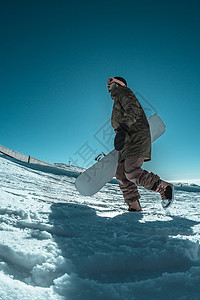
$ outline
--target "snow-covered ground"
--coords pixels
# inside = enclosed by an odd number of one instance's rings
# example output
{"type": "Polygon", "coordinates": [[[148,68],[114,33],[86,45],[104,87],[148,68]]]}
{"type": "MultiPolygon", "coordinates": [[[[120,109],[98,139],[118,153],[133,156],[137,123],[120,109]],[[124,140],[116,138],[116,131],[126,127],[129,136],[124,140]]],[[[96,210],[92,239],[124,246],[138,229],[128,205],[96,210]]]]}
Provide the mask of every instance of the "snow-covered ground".
{"type": "MultiPolygon", "coordinates": [[[[141,188],[141,203],[143,207],[143,213],[127,213],[118,185],[109,183],[102,190],[92,197],[84,197],[79,195],[74,186],[75,179],[72,174],[64,170],[42,166],[32,166],[0,155],[0,299],[7,300],[46,299],[51,300],[81,300],[102,299],[106,300],[159,299],[200,299],[200,193],[177,190],[174,204],[167,212],[162,209],[159,195],[141,188]]],[[[189,182],[196,184],[200,182],[189,182]]]]}

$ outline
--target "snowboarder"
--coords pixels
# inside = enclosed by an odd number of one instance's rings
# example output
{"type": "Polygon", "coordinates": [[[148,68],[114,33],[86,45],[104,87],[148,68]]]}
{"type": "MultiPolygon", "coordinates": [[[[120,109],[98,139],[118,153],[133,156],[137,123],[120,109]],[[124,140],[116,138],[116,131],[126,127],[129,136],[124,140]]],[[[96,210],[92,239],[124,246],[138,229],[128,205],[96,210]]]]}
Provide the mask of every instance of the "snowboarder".
{"type": "Polygon", "coordinates": [[[173,200],[174,189],[173,185],[160,179],[160,176],[142,169],[143,162],[151,160],[151,138],[149,124],[145,114],[138,100],[132,91],[127,87],[127,83],[125,79],[121,77],[112,77],[108,79],[107,86],[109,93],[111,93],[111,97],[114,101],[111,122],[112,126],[116,133],[114,143],[115,149],[119,152],[118,165],[116,173],[116,177],[123,195],[125,202],[128,206],[128,211],[142,211],[142,209],[139,201],[140,197],[137,186],[142,186],[146,189],[161,193],[162,205],[165,208],[169,206],[173,200]]]}

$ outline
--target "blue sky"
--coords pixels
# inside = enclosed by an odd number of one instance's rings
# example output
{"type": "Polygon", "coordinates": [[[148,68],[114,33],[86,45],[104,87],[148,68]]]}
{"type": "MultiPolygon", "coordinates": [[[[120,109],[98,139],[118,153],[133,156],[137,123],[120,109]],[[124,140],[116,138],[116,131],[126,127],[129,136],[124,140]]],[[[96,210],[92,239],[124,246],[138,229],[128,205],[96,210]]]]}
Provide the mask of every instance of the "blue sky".
{"type": "Polygon", "coordinates": [[[5,1],[0,3],[1,60],[0,85],[1,108],[0,113],[0,144],[17,151],[51,162],[63,162],[76,161],[78,165],[90,164],[94,156],[93,152],[109,152],[94,136],[110,118],[113,103],[106,89],[107,78],[111,76],[121,76],[126,78],[129,87],[135,92],[140,92],[156,109],[165,122],[167,128],[165,134],[153,144],[152,161],[143,166],[166,179],[191,179],[200,177],[200,161],[199,157],[200,141],[199,137],[200,127],[199,123],[200,105],[200,63],[199,18],[200,6],[199,1],[107,1],[76,1],[72,3],[68,1],[44,1],[5,1]],[[79,154],[86,147],[91,150],[84,159],[79,154]]]}

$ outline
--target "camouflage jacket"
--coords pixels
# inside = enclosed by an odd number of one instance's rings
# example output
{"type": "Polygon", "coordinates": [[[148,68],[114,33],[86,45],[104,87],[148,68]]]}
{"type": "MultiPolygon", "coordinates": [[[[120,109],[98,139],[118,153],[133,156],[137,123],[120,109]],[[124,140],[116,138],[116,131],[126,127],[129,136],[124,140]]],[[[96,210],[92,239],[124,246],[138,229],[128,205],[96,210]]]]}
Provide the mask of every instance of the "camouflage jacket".
{"type": "Polygon", "coordinates": [[[118,126],[122,123],[126,124],[129,128],[129,132],[126,136],[125,145],[123,150],[119,151],[119,162],[130,156],[134,156],[140,158],[144,158],[144,161],[148,161],[151,160],[151,140],[150,129],[148,121],[144,112],[139,102],[133,92],[128,88],[119,86],[111,93],[111,97],[114,101],[113,109],[112,113],[111,122],[113,129],[116,130],[118,126]]]}

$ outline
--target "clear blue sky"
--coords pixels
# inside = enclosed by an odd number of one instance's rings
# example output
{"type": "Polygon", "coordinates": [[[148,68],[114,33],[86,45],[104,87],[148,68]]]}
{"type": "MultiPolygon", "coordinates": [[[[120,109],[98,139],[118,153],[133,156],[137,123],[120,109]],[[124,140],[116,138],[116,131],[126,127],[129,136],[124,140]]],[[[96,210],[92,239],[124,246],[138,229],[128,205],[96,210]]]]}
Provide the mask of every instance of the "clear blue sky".
{"type": "Polygon", "coordinates": [[[1,36],[0,57],[1,61],[0,76],[0,97],[1,101],[0,120],[0,144],[17,151],[51,162],[67,162],[73,158],[80,166],[84,161],[77,152],[88,141],[88,145],[99,153],[106,150],[93,136],[109,120],[113,103],[106,89],[107,78],[111,76],[121,76],[126,78],[129,87],[135,92],[140,92],[157,110],[166,123],[167,129],[165,133],[153,146],[152,161],[143,166],[166,179],[191,179],[200,177],[200,160],[199,156],[200,144],[199,132],[200,98],[200,42],[199,38],[200,18],[200,1],[143,1],[62,1],[19,1],[0,1],[0,28],[1,36]]]}

